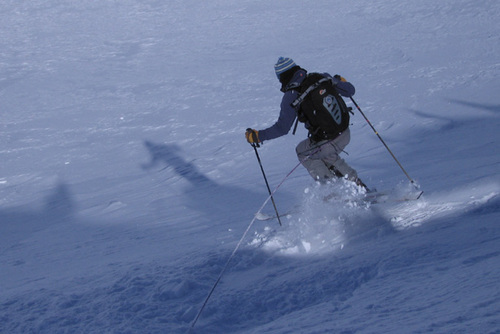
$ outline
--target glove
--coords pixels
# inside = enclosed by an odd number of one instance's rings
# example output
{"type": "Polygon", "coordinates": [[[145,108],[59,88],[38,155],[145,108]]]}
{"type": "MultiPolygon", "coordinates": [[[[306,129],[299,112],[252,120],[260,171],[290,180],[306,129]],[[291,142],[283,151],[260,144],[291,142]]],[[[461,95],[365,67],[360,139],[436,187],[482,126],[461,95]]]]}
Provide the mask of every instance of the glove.
{"type": "Polygon", "coordinates": [[[256,144],[260,143],[260,141],[258,135],[258,131],[250,128],[249,127],[246,131],[245,136],[247,141],[251,144],[256,144]]]}
{"type": "Polygon", "coordinates": [[[333,77],[334,84],[338,84],[340,82],[347,82],[347,80],[343,77],[337,74],[333,77]]]}

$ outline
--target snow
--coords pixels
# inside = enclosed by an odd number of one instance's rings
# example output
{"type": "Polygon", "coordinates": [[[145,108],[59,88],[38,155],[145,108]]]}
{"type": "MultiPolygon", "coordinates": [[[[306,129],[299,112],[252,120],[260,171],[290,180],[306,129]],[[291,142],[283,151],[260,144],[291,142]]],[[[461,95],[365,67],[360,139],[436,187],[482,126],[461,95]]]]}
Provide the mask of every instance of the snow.
{"type": "MultiPolygon", "coordinates": [[[[0,333],[187,333],[219,275],[224,274],[191,332],[207,333],[500,333],[500,178],[499,173],[500,3],[494,0],[284,2],[280,1],[163,1],[151,0],[93,1],[1,1],[0,7],[0,333]],[[268,195],[254,152],[243,137],[246,127],[263,128],[276,121],[281,95],[272,66],[280,55],[289,57],[308,70],[342,74],[356,86],[356,101],[407,171],[425,192],[421,200],[370,205],[356,200],[357,190],[342,180],[320,188],[301,167],[284,179],[297,163],[294,148],[306,135],[305,130],[263,144],[259,152],[272,189],[285,180],[274,196],[284,226],[273,220],[258,221],[253,217],[275,214],[270,202],[259,212],[268,195]],[[330,191],[341,191],[353,201],[320,201],[330,191]]],[[[413,187],[356,109],[351,130],[352,140],[344,157],[370,187],[402,193],[413,187]]]]}

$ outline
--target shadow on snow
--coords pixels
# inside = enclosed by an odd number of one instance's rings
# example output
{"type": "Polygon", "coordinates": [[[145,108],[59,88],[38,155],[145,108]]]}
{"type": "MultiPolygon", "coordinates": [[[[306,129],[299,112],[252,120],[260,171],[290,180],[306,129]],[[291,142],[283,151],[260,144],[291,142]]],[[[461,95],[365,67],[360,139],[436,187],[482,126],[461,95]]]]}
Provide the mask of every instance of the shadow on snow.
{"type": "Polygon", "coordinates": [[[161,171],[169,168],[177,175],[187,181],[187,187],[183,188],[183,193],[178,195],[185,197],[183,204],[192,209],[205,215],[212,221],[233,221],[236,223],[250,221],[262,202],[268,197],[265,191],[257,193],[247,189],[238,187],[219,184],[211,179],[201,172],[193,163],[186,160],[182,155],[182,150],[177,144],[159,144],[149,141],[145,141],[144,144],[150,154],[151,158],[150,162],[142,165],[143,169],[148,170],[161,165],[166,166],[161,171]]]}
{"type": "Polygon", "coordinates": [[[74,216],[76,209],[69,186],[63,183],[59,183],[50,195],[46,197],[43,207],[39,210],[34,210],[23,207],[17,207],[5,209],[0,212],[0,244],[4,247],[12,245],[27,237],[33,233],[40,231],[54,224],[63,222],[68,223],[74,220],[74,216]]]}

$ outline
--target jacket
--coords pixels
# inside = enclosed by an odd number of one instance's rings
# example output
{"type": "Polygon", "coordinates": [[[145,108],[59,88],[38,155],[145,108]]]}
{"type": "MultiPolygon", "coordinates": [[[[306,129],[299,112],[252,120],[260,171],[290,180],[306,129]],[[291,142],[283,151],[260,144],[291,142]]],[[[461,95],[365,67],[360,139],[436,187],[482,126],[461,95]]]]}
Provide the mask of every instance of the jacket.
{"type": "MultiPolygon", "coordinates": [[[[297,116],[297,108],[292,107],[292,103],[299,95],[298,91],[293,87],[299,87],[300,85],[306,77],[307,72],[301,68],[294,75],[284,90],[285,90],[280,106],[280,112],[278,120],[270,127],[259,131],[259,138],[261,142],[277,138],[287,134],[290,131],[297,116]]],[[[336,88],[339,94],[345,97],[350,97],[354,95],[355,89],[353,85],[346,81],[342,81],[336,77],[332,77],[329,73],[324,73],[324,75],[331,77],[336,85],[336,88]]]]}

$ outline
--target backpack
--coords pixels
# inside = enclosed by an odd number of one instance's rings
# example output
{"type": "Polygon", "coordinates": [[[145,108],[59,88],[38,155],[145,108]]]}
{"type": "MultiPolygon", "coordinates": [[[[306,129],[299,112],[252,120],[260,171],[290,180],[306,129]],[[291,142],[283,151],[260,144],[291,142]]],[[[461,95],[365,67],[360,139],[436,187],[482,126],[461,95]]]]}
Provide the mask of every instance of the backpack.
{"type": "MultiPolygon", "coordinates": [[[[297,112],[297,120],[304,123],[309,132],[309,137],[316,141],[331,139],[335,138],[341,133],[347,129],[349,125],[350,115],[352,108],[348,108],[342,98],[336,90],[331,78],[318,73],[309,73],[297,89],[300,95],[291,105],[295,108],[300,107],[297,112]]],[[[295,123],[294,134],[296,129],[297,123],[295,123]]]]}

